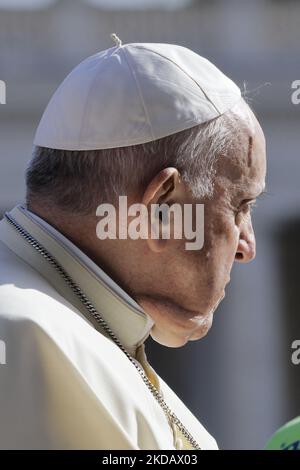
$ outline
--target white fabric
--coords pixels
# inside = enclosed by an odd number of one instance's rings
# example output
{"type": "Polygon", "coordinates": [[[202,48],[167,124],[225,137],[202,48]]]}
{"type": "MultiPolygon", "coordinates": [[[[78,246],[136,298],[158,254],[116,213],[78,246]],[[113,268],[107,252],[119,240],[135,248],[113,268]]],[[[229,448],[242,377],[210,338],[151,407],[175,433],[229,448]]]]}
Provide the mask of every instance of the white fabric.
{"type": "Polygon", "coordinates": [[[55,92],[46,109],[39,124],[34,141],[35,145],[58,149],[83,150],[112,148],[144,143],[158,139],[208,121],[219,116],[234,106],[241,98],[240,89],[226,76],[210,62],[187,48],[172,44],[148,43],[130,43],[109,48],[88,58],[75,67],[55,92]]]}
{"type": "MultiPolygon", "coordinates": [[[[52,237],[55,230],[52,226],[52,234],[48,231],[46,222],[42,225],[33,220],[22,207],[18,206],[11,212],[26,230],[31,233],[48,249],[52,256],[59,260],[67,273],[71,274],[74,281],[79,285],[119,338],[122,343],[131,354],[135,354],[135,349],[148,337],[153,323],[141,308],[129,304],[124,292],[120,288],[112,290],[113,281],[107,282],[108,276],[104,277],[103,271],[97,268],[91,259],[86,265],[87,257],[76,247],[61,234],[59,238],[52,237]]],[[[93,325],[97,327],[97,323],[92,321],[86,310],[70,290],[65,291],[65,286],[61,284],[61,278],[46,260],[28,245],[24,247],[20,242],[19,237],[11,237],[10,233],[5,233],[2,237],[16,253],[41,273],[67,300],[76,305],[93,325]]]]}
{"type": "Polygon", "coordinates": [[[48,223],[37,215],[28,210],[25,206],[19,206],[19,209],[29,217],[36,221],[40,226],[45,228],[48,233],[52,235],[55,240],[56,240],[68,250],[72,255],[77,257],[80,261],[100,279],[113,290],[117,295],[121,297],[127,302],[132,305],[135,309],[139,310],[147,317],[148,321],[147,330],[151,331],[150,330],[153,325],[153,321],[135,300],[131,297],[111,278],[97,265],[77,247],[68,239],[61,233],[48,223]]]}
{"type": "MultiPolygon", "coordinates": [[[[0,365],[0,449],[161,449],[188,448],[176,430],[170,426],[162,410],[145,385],[135,368],[120,349],[99,330],[99,325],[90,319],[82,305],[56,271],[5,219],[0,224],[0,338],[6,344],[6,365],[0,365]]],[[[83,290],[124,344],[136,354],[136,358],[161,391],[170,407],[179,417],[204,449],[218,448],[215,441],[175,394],[153,370],[148,363],[145,355],[143,342],[149,333],[149,325],[146,315],[95,274],[76,253],[70,253],[63,243],[20,206],[9,213],[20,224],[51,253],[83,290]]]]}

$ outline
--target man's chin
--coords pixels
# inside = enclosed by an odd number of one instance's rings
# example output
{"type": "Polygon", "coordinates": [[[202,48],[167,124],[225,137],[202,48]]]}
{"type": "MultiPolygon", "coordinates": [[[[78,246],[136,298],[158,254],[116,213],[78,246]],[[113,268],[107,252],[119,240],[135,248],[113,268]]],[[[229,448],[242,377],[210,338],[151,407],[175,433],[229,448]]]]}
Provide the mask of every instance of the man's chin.
{"type": "Polygon", "coordinates": [[[172,331],[171,328],[169,330],[165,329],[161,329],[156,325],[154,325],[150,333],[153,340],[162,345],[167,347],[174,348],[178,348],[183,346],[190,341],[195,341],[200,339],[206,336],[212,325],[213,319],[213,312],[206,317],[204,322],[202,318],[201,324],[192,329],[194,330],[184,331],[181,329],[177,331],[176,330],[172,331]]]}
{"type": "Polygon", "coordinates": [[[211,320],[210,324],[206,324],[204,328],[203,326],[200,331],[196,331],[189,339],[189,341],[194,341],[199,340],[206,336],[209,331],[210,330],[212,325],[212,321],[211,320]]]}
{"type": "Polygon", "coordinates": [[[192,334],[189,339],[189,341],[195,341],[205,337],[211,328],[212,327],[214,310],[208,314],[205,318],[205,319],[201,324],[192,334]]]}

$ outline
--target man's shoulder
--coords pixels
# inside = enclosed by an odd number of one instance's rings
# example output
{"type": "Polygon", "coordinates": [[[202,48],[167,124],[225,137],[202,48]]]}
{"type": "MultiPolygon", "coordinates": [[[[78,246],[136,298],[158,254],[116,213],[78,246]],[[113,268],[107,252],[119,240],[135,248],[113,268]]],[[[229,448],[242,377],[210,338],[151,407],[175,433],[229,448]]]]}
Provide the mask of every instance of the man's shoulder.
{"type": "Polygon", "coordinates": [[[26,312],[31,311],[38,310],[42,312],[46,302],[51,302],[55,291],[46,279],[37,271],[24,261],[8,248],[0,240],[0,316],[4,314],[11,317],[20,316],[26,316],[26,312]]]}
{"type": "Polygon", "coordinates": [[[41,284],[44,285],[49,284],[40,274],[21,258],[9,248],[0,240],[0,287],[2,295],[8,290],[10,290],[13,286],[17,287],[26,288],[31,285],[33,281],[39,285],[41,284]]]}
{"type": "MultiPolygon", "coordinates": [[[[112,341],[95,329],[89,320],[74,306],[70,303],[40,274],[12,253],[12,255],[1,248],[0,253],[0,339],[6,343],[9,353],[9,348],[13,348],[13,356],[18,367],[17,361],[21,362],[29,346],[35,350],[34,356],[41,359],[45,354],[53,358],[60,357],[60,363],[65,360],[69,365],[67,366],[80,371],[81,377],[86,377],[87,373],[93,367],[86,368],[87,363],[96,364],[98,373],[103,372],[109,375],[109,368],[107,368],[107,357],[111,357],[113,362],[120,362],[120,354],[119,349],[112,341]],[[5,256],[5,268],[2,262],[5,256]]],[[[34,362],[26,362],[30,370],[34,366],[34,362]]]]}
{"type": "Polygon", "coordinates": [[[19,325],[27,324],[27,330],[40,331],[56,340],[61,336],[66,337],[77,337],[80,341],[80,336],[79,331],[88,330],[90,335],[94,329],[84,316],[55,289],[46,278],[10,250],[0,241],[0,325],[5,326],[12,331],[21,332],[19,325]]]}
{"type": "Polygon", "coordinates": [[[31,310],[37,308],[40,297],[41,290],[48,287],[48,283],[43,279],[41,275],[27,264],[8,248],[0,240],[0,319],[5,313],[7,317],[26,316],[26,312],[29,306],[31,310]]]}

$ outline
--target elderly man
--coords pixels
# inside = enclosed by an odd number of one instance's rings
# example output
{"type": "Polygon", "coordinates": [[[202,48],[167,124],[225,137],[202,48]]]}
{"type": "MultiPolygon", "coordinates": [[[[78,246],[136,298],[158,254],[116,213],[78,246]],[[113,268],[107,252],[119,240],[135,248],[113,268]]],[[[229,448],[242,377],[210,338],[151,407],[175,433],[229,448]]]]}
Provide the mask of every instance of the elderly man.
{"type": "Polygon", "coordinates": [[[2,448],[53,449],[216,449],[216,442],[148,363],[144,348],[145,339],[150,335],[158,342],[170,347],[181,347],[189,341],[202,338],[210,328],[215,310],[224,296],[233,262],[249,262],[255,257],[255,241],[251,220],[251,207],[264,188],[266,168],[265,143],[263,133],[257,119],[242,98],[239,88],[210,62],[184,47],[167,44],[123,44],[112,34],[116,45],[85,60],[70,73],[55,93],[47,107],[37,130],[33,158],[28,166],[26,204],[15,207],[0,223],[1,262],[0,281],[0,333],[6,347],[6,365],[1,367],[0,402],[0,444],[2,448]],[[118,199],[126,194],[129,205],[177,207],[205,205],[204,245],[199,249],[186,249],[186,237],[174,237],[174,220],[170,217],[171,234],[169,238],[160,236],[165,221],[157,211],[158,237],[99,237],[97,231],[100,204],[113,204],[119,214],[118,199]]]}

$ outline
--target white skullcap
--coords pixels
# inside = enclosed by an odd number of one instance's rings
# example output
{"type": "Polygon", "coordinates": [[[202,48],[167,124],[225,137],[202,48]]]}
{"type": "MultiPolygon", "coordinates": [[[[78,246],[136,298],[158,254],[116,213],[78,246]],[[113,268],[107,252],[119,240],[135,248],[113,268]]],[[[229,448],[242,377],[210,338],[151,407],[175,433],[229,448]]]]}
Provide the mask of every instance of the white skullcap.
{"type": "Polygon", "coordinates": [[[57,149],[76,150],[86,150],[112,148],[144,143],[158,139],[209,121],[221,115],[232,108],[241,98],[241,91],[235,84],[210,62],[187,48],[171,44],[149,43],[132,43],[123,45],[116,35],[112,34],[115,46],[89,57],[72,70],[53,95],[40,121],[34,141],[34,145],[57,149]]]}

